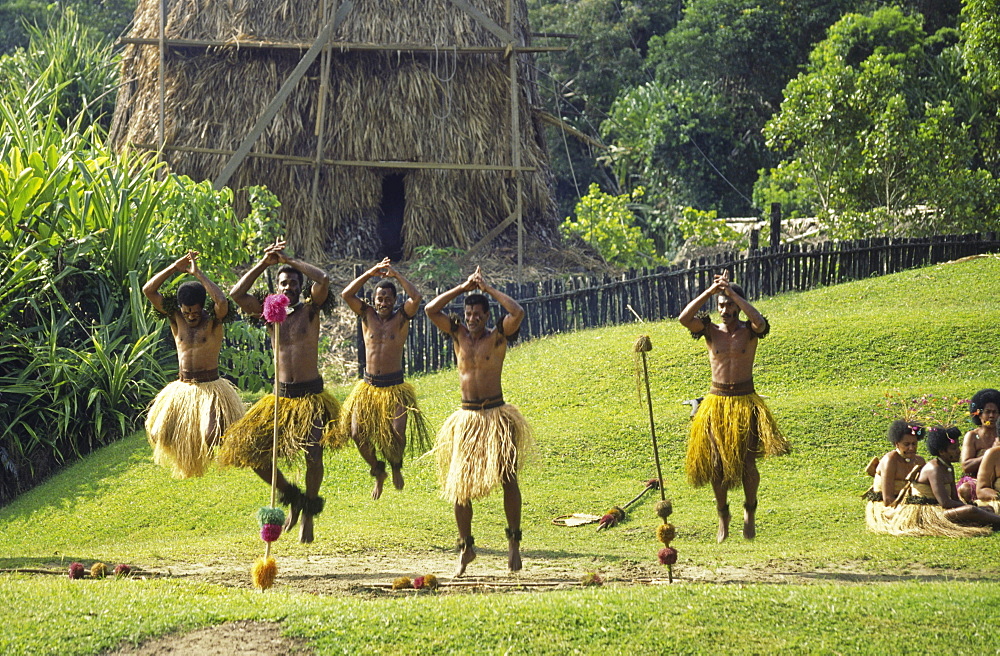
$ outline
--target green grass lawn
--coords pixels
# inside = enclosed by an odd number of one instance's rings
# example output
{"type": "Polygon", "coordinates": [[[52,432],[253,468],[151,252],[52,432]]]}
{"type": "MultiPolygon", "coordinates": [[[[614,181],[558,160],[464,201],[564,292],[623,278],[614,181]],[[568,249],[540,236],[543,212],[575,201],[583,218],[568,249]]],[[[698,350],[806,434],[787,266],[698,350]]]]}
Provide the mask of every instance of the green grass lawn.
{"type": "MultiPolygon", "coordinates": [[[[280,587],[262,594],[187,578],[70,581],[65,577],[0,574],[0,601],[9,609],[0,644],[6,654],[91,654],[156,635],[239,619],[280,620],[288,634],[309,639],[317,653],[765,653],[912,653],[940,649],[959,654],[999,651],[1000,539],[891,538],[866,531],[860,495],[871,481],[861,470],[871,457],[886,452],[885,393],[968,395],[985,386],[999,386],[993,349],[1000,341],[996,299],[1000,294],[1000,259],[989,257],[764,300],[756,305],[772,321],[773,333],[760,344],[755,380],[793,446],[793,455],[763,462],[757,540],[749,544],[739,537],[739,492],[732,496],[735,534],[726,544],[715,544],[715,514],[710,490],[687,487],[682,469],[689,408],[680,402],[706,392],[709,374],[704,342],[692,340],[676,321],[611,328],[540,339],[509,352],[504,385],[507,400],[520,406],[535,429],[540,453],[523,472],[525,565],[530,570],[557,561],[577,571],[619,571],[629,563],[655,564],[658,547],[652,494],[631,510],[627,523],[607,531],[553,526],[552,517],[573,512],[600,513],[631,498],[655,472],[646,407],[638,399],[632,345],[641,333],[650,335],[654,348],[648,355],[657,432],[679,554],[675,585],[642,586],[614,577],[605,587],[513,594],[403,594],[370,597],[304,594],[280,587]],[[688,572],[722,568],[767,572],[817,572],[815,584],[744,583],[725,585],[694,582],[688,572]],[[853,572],[850,584],[822,573],[853,572]]],[[[70,562],[126,562],[161,571],[178,564],[232,559],[250,564],[262,551],[253,513],[268,501],[268,489],[246,470],[214,471],[200,480],[174,481],[152,462],[144,436],[138,434],[95,453],[0,510],[0,568],[65,567],[70,562]]],[[[317,518],[317,542],[303,547],[288,536],[276,543],[276,557],[385,553],[447,556],[456,536],[450,507],[438,498],[432,458],[407,463],[407,489],[372,503],[368,471],[354,449],[327,455],[324,513],[317,518]]],[[[436,429],[459,402],[456,373],[447,371],[416,379],[427,420],[436,429]]],[[[504,549],[502,503],[499,493],[475,505],[474,533],[486,560],[504,549]]]]}

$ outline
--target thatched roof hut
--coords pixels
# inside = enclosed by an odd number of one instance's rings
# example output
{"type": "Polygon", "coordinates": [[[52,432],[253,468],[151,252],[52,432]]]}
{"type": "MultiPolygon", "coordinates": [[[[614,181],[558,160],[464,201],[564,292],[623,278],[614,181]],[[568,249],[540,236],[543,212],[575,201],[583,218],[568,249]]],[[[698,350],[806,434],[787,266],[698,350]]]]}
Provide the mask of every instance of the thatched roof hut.
{"type": "MultiPolygon", "coordinates": [[[[539,104],[531,52],[514,52],[518,94],[511,94],[511,67],[496,31],[461,7],[465,0],[356,0],[332,35],[330,49],[313,63],[227,184],[234,189],[264,183],[279,196],[289,241],[300,252],[315,257],[322,251],[337,257],[409,256],[417,245],[470,248],[517,210],[516,191],[520,186],[525,230],[534,237],[554,236],[554,209],[550,194],[550,175],[540,123],[531,109],[539,104]],[[510,173],[516,157],[521,159],[520,174],[510,173]]],[[[163,157],[176,172],[198,179],[215,179],[318,35],[324,23],[323,4],[305,0],[203,2],[196,0],[167,0],[163,76],[163,157]]],[[[111,129],[115,147],[155,148],[158,141],[160,95],[159,0],[139,0],[133,29],[124,42],[122,86],[111,129]]],[[[473,0],[475,7],[504,29],[513,25],[514,47],[525,48],[530,42],[525,0],[473,0]]],[[[517,239],[513,225],[498,241],[517,239]]],[[[326,9],[328,20],[338,3],[326,9]]]]}

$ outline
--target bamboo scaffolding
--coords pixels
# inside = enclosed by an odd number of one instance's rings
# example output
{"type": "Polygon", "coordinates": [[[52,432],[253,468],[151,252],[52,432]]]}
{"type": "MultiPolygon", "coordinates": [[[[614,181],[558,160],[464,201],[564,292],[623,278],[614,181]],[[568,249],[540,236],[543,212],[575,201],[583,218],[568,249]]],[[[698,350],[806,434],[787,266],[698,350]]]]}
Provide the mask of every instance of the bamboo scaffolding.
{"type": "MultiPolygon", "coordinates": [[[[467,164],[440,162],[420,162],[387,160],[381,161],[337,160],[323,159],[320,163],[325,166],[338,166],[397,169],[441,170],[488,171],[500,171],[507,172],[512,170],[509,165],[467,164]]],[[[246,157],[280,160],[289,165],[315,166],[316,162],[315,157],[309,157],[268,153],[248,152],[246,157]]],[[[187,146],[178,146],[166,145],[161,149],[166,152],[170,151],[231,156],[236,151],[224,149],[217,149],[187,146]]],[[[151,150],[160,150],[155,144],[145,143],[133,143],[133,147],[151,150]]],[[[533,172],[537,170],[535,167],[523,166],[516,170],[523,172],[533,172]]]]}
{"type": "MultiPolygon", "coordinates": [[[[377,44],[336,41],[330,41],[327,45],[328,49],[344,52],[387,52],[410,53],[437,53],[445,50],[463,55],[503,54],[511,50],[507,47],[473,46],[441,46],[401,43],[377,44]]],[[[189,49],[206,49],[210,48],[235,49],[295,50],[299,51],[308,50],[313,44],[306,42],[286,42],[245,39],[221,40],[173,38],[163,40],[163,44],[168,48],[189,49]]],[[[569,48],[558,46],[515,46],[512,51],[519,53],[541,53],[564,52],[569,48]]],[[[161,41],[155,38],[123,37],[118,40],[118,45],[160,45],[161,41]]]]}

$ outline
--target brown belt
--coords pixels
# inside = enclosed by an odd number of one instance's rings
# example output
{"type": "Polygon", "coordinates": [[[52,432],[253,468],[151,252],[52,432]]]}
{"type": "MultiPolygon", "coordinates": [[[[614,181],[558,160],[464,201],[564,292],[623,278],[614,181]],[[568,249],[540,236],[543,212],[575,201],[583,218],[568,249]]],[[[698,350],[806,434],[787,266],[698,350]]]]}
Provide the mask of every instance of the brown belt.
{"type": "Polygon", "coordinates": [[[463,410],[487,410],[505,405],[505,402],[501,394],[500,396],[477,400],[467,400],[463,399],[461,406],[463,410]]]}
{"type": "Polygon", "coordinates": [[[179,380],[186,383],[207,382],[211,382],[220,379],[218,368],[210,370],[192,371],[179,370],[179,380]]]}
{"type": "Polygon", "coordinates": [[[756,393],[752,377],[750,380],[737,383],[723,383],[712,381],[709,393],[714,395],[727,397],[748,395],[756,393]]]}
{"type": "Polygon", "coordinates": [[[402,370],[393,373],[380,375],[369,374],[366,370],[364,376],[364,381],[372,386],[382,388],[404,384],[404,375],[402,370]]]}
{"type": "Polygon", "coordinates": [[[282,398],[300,398],[306,396],[322,393],[324,390],[324,383],[321,376],[311,381],[292,383],[279,382],[278,387],[278,396],[282,398]]]}

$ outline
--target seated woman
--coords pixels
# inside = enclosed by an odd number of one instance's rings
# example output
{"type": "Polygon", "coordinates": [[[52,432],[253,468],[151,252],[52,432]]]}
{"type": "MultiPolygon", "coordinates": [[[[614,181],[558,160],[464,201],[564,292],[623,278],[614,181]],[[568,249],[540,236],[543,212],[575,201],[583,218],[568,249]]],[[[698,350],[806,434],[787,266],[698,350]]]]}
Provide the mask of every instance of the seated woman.
{"type": "Polygon", "coordinates": [[[1000,445],[991,448],[986,451],[979,467],[977,482],[978,496],[975,505],[1000,513],[1000,445]]]}
{"type": "Polygon", "coordinates": [[[891,533],[895,535],[934,535],[948,537],[970,537],[990,534],[991,529],[1000,529],[1000,515],[985,509],[961,502],[956,489],[953,465],[960,457],[959,439],[962,431],[955,427],[936,427],[927,431],[926,442],[928,450],[933,457],[922,469],[912,485],[912,495],[906,498],[892,518],[891,533]]]}
{"type": "Polygon", "coordinates": [[[964,438],[961,454],[961,463],[964,475],[958,481],[959,496],[965,501],[971,503],[977,500],[977,479],[981,462],[987,450],[997,445],[997,421],[1000,416],[1000,391],[988,388],[979,391],[972,397],[969,407],[971,419],[978,428],[968,431],[964,438]]]}
{"type": "Polygon", "coordinates": [[[894,513],[897,497],[907,484],[907,477],[913,469],[923,467],[925,463],[924,459],[916,453],[918,440],[923,437],[924,427],[902,420],[896,420],[889,426],[887,438],[894,448],[880,459],[874,457],[865,471],[874,477],[872,488],[864,495],[868,502],[866,509],[866,523],[871,530],[880,533],[887,533],[889,521],[894,513]]]}

